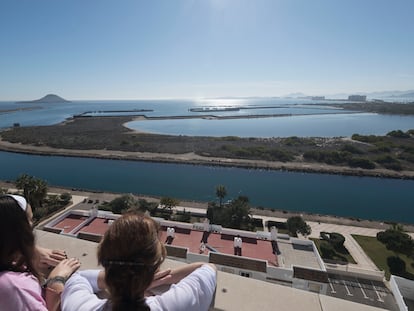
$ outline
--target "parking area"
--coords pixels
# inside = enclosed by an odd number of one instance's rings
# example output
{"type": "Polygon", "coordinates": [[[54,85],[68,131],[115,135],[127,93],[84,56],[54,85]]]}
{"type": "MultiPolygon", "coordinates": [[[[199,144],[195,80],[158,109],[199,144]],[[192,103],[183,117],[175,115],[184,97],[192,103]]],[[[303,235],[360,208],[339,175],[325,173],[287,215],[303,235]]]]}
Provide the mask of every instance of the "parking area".
{"type": "Polygon", "coordinates": [[[398,307],[392,294],[383,282],[369,280],[333,274],[328,274],[329,284],[327,295],[343,299],[373,306],[393,311],[399,311],[398,307]]]}

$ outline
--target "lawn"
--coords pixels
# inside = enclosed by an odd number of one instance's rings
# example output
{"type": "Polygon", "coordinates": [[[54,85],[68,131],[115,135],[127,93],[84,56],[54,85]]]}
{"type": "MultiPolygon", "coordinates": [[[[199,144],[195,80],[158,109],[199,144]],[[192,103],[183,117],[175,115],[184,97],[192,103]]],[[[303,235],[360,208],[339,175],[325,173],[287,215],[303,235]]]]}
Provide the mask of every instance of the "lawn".
{"type": "MultiPolygon", "coordinates": [[[[380,269],[385,271],[386,278],[389,279],[390,277],[390,273],[389,268],[387,264],[387,257],[391,256],[395,256],[395,253],[386,249],[385,245],[380,242],[374,237],[370,237],[358,235],[352,235],[352,236],[376,265],[380,269]]],[[[405,261],[406,265],[406,272],[400,276],[410,279],[414,280],[414,263],[413,259],[408,257],[404,255],[399,255],[400,258],[405,261]]]]}
{"type": "MultiPolygon", "coordinates": [[[[342,249],[336,250],[335,249],[335,254],[333,258],[324,258],[322,259],[327,259],[344,263],[351,263],[355,264],[356,262],[345,247],[340,248],[342,249]]],[[[320,246],[321,242],[325,242],[320,239],[314,238],[310,238],[315,244],[317,248],[320,255],[322,256],[321,249],[320,251],[320,246]]]]}

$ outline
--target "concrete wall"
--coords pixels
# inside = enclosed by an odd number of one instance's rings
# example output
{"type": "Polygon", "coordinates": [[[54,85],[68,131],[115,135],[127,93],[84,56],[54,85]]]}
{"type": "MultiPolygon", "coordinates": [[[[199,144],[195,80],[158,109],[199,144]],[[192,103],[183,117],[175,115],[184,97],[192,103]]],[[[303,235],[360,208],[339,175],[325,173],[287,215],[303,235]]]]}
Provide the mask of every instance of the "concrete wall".
{"type": "Polygon", "coordinates": [[[291,269],[276,267],[272,267],[268,266],[267,269],[267,273],[270,278],[278,280],[287,282],[291,282],[293,277],[293,270],[291,269]]]}
{"type": "Polygon", "coordinates": [[[390,287],[398,306],[400,311],[408,311],[408,308],[405,303],[403,299],[404,297],[410,299],[410,300],[414,300],[414,290],[413,292],[414,285],[414,281],[406,279],[396,276],[392,275],[390,279],[390,287]]]}
{"type": "Polygon", "coordinates": [[[384,271],[375,271],[362,269],[360,268],[352,267],[348,265],[326,264],[325,263],[327,273],[333,273],[341,275],[356,277],[382,282],[384,279],[385,274],[384,271]]]}

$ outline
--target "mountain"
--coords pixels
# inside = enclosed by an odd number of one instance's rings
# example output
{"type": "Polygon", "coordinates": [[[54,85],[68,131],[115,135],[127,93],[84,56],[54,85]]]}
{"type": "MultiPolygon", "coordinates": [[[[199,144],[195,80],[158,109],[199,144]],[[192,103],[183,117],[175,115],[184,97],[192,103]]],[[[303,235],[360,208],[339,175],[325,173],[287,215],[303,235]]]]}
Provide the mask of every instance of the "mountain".
{"type": "Polygon", "coordinates": [[[49,94],[39,99],[30,101],[21,101],[17,103],[67,103],[71,101],[66,100],[59,96],[54,94],[49,94]]]}
{"type": "Polygon", "coordinates": [[[400,94],[398,95],[394,95],[391,97],[405,97],[403,98],[413,97],[414,99],[414,91],[408,91],[410,92],[400,94]]]}

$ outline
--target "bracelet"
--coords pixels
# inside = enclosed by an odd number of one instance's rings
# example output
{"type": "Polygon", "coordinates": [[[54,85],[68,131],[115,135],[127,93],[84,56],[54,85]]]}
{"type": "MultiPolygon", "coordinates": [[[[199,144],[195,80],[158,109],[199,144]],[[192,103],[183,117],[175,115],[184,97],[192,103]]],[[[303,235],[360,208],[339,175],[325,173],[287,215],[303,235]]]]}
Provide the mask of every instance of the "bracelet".
{"type": "Polygon", "coordinates": [[[58,282],[62,283],[64,286],[66,282],[66,278],[61,276],[56,276],[52,278],[51,278],[47,280],[46,279],[45,286],[43,287],[47,287],[51,284],[58,282]]]}

